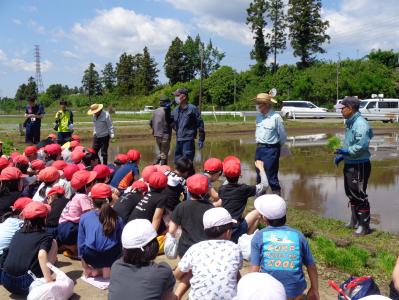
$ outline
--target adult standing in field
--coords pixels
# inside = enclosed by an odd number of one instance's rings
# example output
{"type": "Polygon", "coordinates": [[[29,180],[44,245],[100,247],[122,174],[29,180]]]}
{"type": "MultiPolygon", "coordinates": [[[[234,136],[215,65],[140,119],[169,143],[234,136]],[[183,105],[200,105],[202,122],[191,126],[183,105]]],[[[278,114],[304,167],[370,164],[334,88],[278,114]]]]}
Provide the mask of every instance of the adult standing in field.
{"type": "Polygon", "coordinates": [[[57,132],[57,140],[60,145],[62,145],[66,143],[67,142],[71,141],[71,137],[73,130],[73,115],[72,111],[67,108],[67,102],[66,100],[62,100],[59,102],[60,106],[60,110],[56,113],[55,117],[54,128],[57,132]]]}
{"type": "Polygon", "coordinates": [[[26,118],[24,125],[26,129],[26,135],[25,142],[28,144],[38,144],[40,140],[41,120],[45,114],[44,107],[36,102],[36,99],[32,97],[33,98],[28,98],[28,104],[26,108],[24,117],[26,118]]]}
{"type": "Polygon", "coordinates": [[[345,135],[343,148],[336,149],[335,164],[338,166],[341,161],[344,161],[344,184],[345,192],[349,200],[351,207],[351,219],[347,226],[349,228],[357,228],[354,235],[358,236],[368,234],[371,232],[369,225],[370,223],[370,207],[366,190],[371,170],[369,143],[373,136],[373,132],[368,123],[361,115],[359,111],[360,101],[355,97],[345,97],[341,103],[336,105],[335,108],[340,109],[345,120],[345,135]]]}
{"type": "Polygon", "coordinates": [[[150,121],[150,127],[151,127],[159,150],[159,154],[154,164],[167,165],[168,163],[168,154],[169,154],[172,129],[170,124],[171,122],[171,112],[170,108],[171,104],[170,97],[164,96],[160,98],[160,107],[155,110],[152,117],[150,121]]]}
{"type": "MultiPolygon", "coordinates": [[[[282,118],[280,115],[273,110],[273,104],[278,103],[270,94],[264,93],[260,93],[254,99],[256,103],[258,114],[256,118],[256,148],[255,161],[259,160],[263,161],[265,170],[269,185],[273,193],[280,195],[281,193],[281,188],[278,177],[280,152],[282,146],[286,140],[286,134],[282,118]]],[[[257,171],[257,184],[261,181],[258,168],[257,171]]]]}
{"type": "Polygon", "coordinates": [[[198,147],[201,151],[203,147],[205,139],[205,132],[204,123],[201,117],[201,115],[197,107],[189,103],[188,102],[188,90],[183,88],[182,89],[178,89],[172,94],[176,97],[174,102],[178,105],[172,112],[171,117],[172,125],[176,132],[175,162],[183,156],[193,161],[195,153],[195,140],[198,132],[199,137],[198,142],[198,147]]]}
{"type": "Polygon", "coordinates": [[[97,154],[101,149],[102,164],[107,164],[108,160],[108,153],[109,141],[115,137],[113,124],[109,113],[103,110],[103,104],[92,104],[88,112],[88,115],[93,115],[93,126],[94,124],[93,133],[93,142],[92,147],[97,154]]]}

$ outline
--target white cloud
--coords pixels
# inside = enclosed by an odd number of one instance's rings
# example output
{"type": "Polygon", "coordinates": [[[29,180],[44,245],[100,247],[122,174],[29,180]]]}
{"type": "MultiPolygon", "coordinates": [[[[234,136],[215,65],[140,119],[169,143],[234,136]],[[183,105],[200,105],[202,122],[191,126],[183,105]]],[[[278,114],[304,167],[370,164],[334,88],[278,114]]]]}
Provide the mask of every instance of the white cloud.
{"type": "Polygon", "coordinates": [[[17,25],[21,25],[22,23],[22,21],[18,19],[12,19],[12,22],[17,25]]]}
{"type": "Polygon", "coordinates": [[[77,23],[73,26],[71,36],[76,43],[79,50],[85,52],[93,52],[100,56],[118,55],[123,51],[134,52],[142,51],[144,46],[148,46],[152,52],[157,52],[165,50],[176,36],[183,38],[188,34],[188,30],[187,26],[178,20],[166,18],[156,18],[139,14],[132,10],[125,9],[121,7],[116,7],[109,10],[100,10],[96,17],[83,23],[77,23]]]}
{"type": "Polygon", "coordinates": [[[68,50],[66,50],[62,52],[63,56],[67,58],[78,59],[79,59],[79,56],[75,53],[72,52],[68,50]]]}
{"type": "Polygon", "coordinates": [[[7,59],[7,57],[5,53],[1,48],[0,51],[0,62],[6,61],[7,59]]]}
{"type": "Polygon", "coordinates": [[[36,21],[30,20],[28,24],[31,29],[37,33],[41,34],[45,34],[46,32],[45,27],[37,23],[36,21]]]}
{"type": "MultiPolygon", "coordinates": [[[[15,70],[18,71],[32,72],[35,72],[36,68],[36,66],[35,62],[29,62],[19,58],[13,58],[6,64],[10,66],[15,70]]],[[[48,60],[44,60],[41,64],[41,72],[45,73],[46,72],[53,68],[53,64],[52,62],[48,60]]]]}
{"type": "Polygon", "coordinates": [[[33,5],[25,5],[20,7],[23,11],[31,13],[34,13],[38,11],[37,7],[33,5]]]}

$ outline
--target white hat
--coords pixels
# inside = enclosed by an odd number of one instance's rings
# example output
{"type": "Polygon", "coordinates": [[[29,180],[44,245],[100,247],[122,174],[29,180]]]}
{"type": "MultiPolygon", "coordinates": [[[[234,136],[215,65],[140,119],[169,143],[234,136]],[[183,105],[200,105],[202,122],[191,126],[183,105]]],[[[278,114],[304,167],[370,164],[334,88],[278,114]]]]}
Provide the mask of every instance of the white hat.
{"type": "Polygon", "coordinates": [[[203,221],[204,229],[208,229],[214,227],[228,224],[233,223],[237,223],[237,221],[233,219],[229,213],[226,209],[221,207],[216,207],[218,208],[212,208],[206,211],[203,216],[203,221]]]}
{"type": "Polygon", "coordinates": [[[141,249],[157,236],[157,233],[151,223],[146,219],[136,219],[127,223],[122,232],[121,240],[123,248],[128,249],[132,249],[141,248],[141,249]]]}
{"type": "Polygon", "coordinates": [[[270,220],[280,219],[281,218],[285,216],[287,212],[287,206],[285,200],[279,196],[274,194],[266,194],[268,195],[263,195],[259,197],[255,200],[254,205],[258,212],[265,217],[270,220]]]}
{"type": "Polygon", "coordinates": [[[361,300],[390,300],[392,299],[381,295],[369,295],[371,296],[367,296],[360,299],[361,300]]]}
{"type": "Polygon", "coordinates": [[[237,288],[237,296],[234,300],[285,300],[287,299],[284,287],[281,282],[276,279],[270,275],[266,273],[250,273],[243,276],[238,283],[237,288]]]}

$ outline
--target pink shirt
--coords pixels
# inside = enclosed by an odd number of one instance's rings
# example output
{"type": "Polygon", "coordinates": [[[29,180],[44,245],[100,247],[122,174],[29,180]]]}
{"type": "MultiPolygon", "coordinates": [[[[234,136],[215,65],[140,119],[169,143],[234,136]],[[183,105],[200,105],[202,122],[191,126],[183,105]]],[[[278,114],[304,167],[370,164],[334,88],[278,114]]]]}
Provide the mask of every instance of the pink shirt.
{"type": "Polygon", "coordinates": [[[62,213],[59,220],[59,223],[62,223],[68,221],[75,223],[79,223],[81,215],[90,210],[93,209],[92,199],[87,195],[85,194],[77,193],[67,204],[62,213]]]}

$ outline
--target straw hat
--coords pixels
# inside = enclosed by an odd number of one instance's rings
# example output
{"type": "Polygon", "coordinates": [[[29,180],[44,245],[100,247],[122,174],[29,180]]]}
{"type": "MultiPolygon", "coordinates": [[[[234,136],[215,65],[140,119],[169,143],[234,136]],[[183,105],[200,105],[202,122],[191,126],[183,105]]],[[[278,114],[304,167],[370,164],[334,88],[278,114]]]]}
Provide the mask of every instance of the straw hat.
{"type": "Polygon", "coordinates": [[[88,115],[92,115],[102,110],[103,108],[103,104],[92,104],[90,107],[89,112],[88,110],[88,115]]]}
{"type": "Polygon", "coordinates": [[[253,100],[257,103],[273,103],[277,103],[277,102],[272,96],[267,93],[259,93],[253,100]]]}

